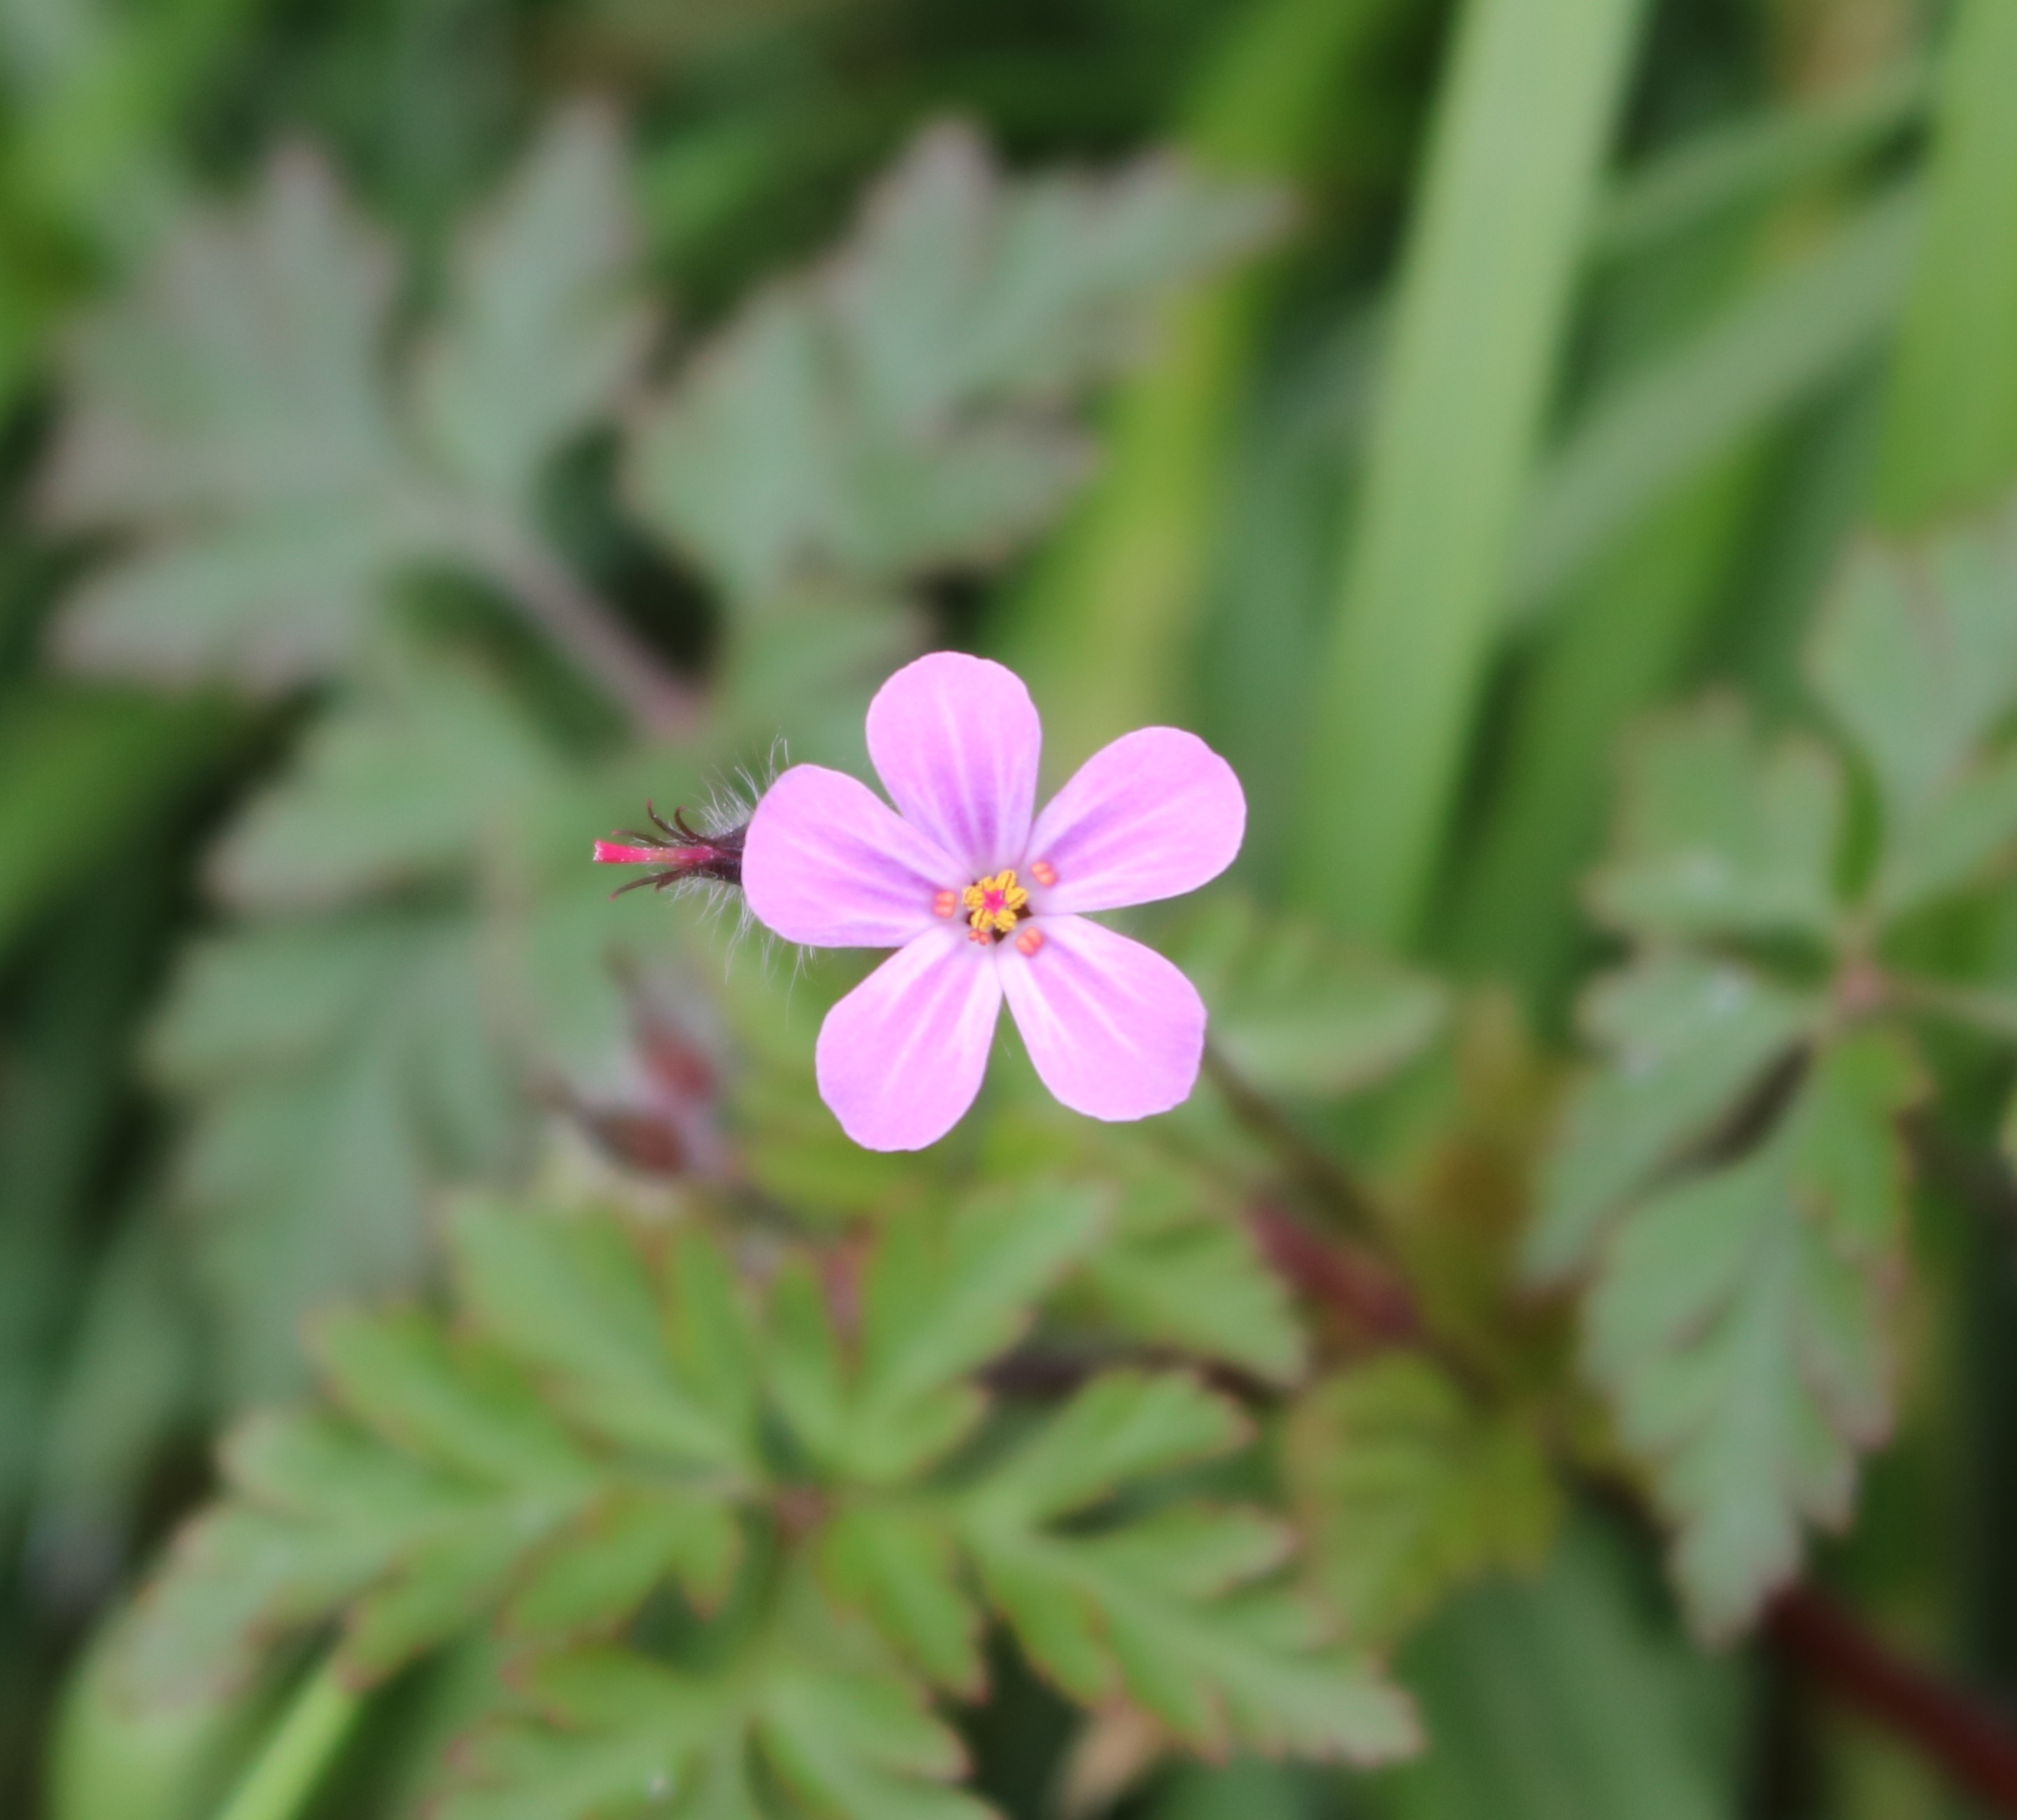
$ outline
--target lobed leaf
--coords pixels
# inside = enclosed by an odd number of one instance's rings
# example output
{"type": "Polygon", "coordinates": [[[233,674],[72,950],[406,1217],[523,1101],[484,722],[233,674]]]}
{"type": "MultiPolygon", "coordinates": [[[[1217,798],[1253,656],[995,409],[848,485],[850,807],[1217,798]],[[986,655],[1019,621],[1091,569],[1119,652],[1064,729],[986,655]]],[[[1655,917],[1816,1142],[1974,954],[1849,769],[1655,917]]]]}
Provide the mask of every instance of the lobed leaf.
{"type": "Polygon", "coordinates": [[[1818,998],[1788,990],[1736,963],[1683,954],[1658,955],[1599,984],[1585,1000],[1582,1020],[1587,1035],[1607,1053],[1607,1061],[1571,1100],[1558,1143],[1542,1178],[1539,1215],[1526,1245],[1526,1269],[1536,1280],[1556,1280],[1581,1267],[1604,1229],[1631,1197],[1708,1139],[1774,1067],[1790,1056],[1815,1026],[1821,1009],[1818,998]]]}
{"type": "Polygon", "coordinates": [[[967,1374],[1012,1345],[1031,1321],[1039,1296],[1091,1247],[1102,1226],[1101,1197],[1086,1189],[1041,1182],[1012,1195],[978,1195],[944,1219],[928,1219],[920,1209],[887,1221],[861,1277],[858,1334],[839,1335],[822,1291],[804,1271],[785,1275],[774,1295],[773,1354],[778,1392],[806,1446],[826,1465],[867,1482],[891,1482],[917,1472],[967,1435],[987,1407],[967,1374]]]}
{"type": "Polygon", "coordinates": [[[886,1641],[926,1678],[971,1699],[983,1692],[986,1677],[980,1651],[980,1614],[960,1583],[952,1534],[941,1513],[926,1507],[880,1502],[844,1508],[822,1533],[818,1556],[822,1576],[838,1604],[864,1612],[886,1641]]]}
{"type": "Polygon", "coordinates": [[[438,1811],[447,1820],[607,1820],[672,1808],[702,1820],[756,1820],[760,1814],[839,1820],[986,1820],[991,1809],[945,1784],[965,1768],[962,1746],[861,1627],[843,1620],[799,1579],[788,1583],[774,1626],[744,1639],[714,1676],[670,1670],[627,1652],[597,1648],[547,1659],[523,1677],[525,1714],[478,1732],[454,1761],[438,1811]]]}
{"type": "Polygon", "coordinates": [[[1629,751],[1611,855],[1590,879],[1590,901],[1606,923],[1644,938],[1696,941],[1793,933],[1826,945],[1835,937],[1839,910],[1834,878],[1843,822],[1841,776],[1830,755],[1813,742],[1789,738],[1767,753],[1752,736],[1740,704],[1725,699],[1647,731],[1629,751]]]}
{"type": "Polygon", "coordinates": [[[1282,1563],[1289,1539],[1278,1525],[1254,1512],[1177,1506],[1100,1533],[1054,1526],[1131,1480],[1225,1450],[1241,1437],[1238,1414],[1187,1378],[1111,1374],[1092,1382],[961,1502],[958,1533],[990,1602],[999,1607],[1033,1662],[1075,1698],[1091,1704],[1126,1696],[1193,1745],[1215,1752],[1231,1742],[1371,1761],[1407,1753],[1416,1742],[1409,1708],[1361,1658],[1328,1640],[1308,1598],[1256,1583],[1282,1563]]]}
{"type": "Polygon", "coordinates": [[[749,605],[788,592],[794,582],[894,582],[926,569],[997,559],[1052,516],[1088,472],[1090,448],[1066,411],[1074,392],[1115,369],[1140,341],[1154,305],[1178,281],[1252,245],[1273,225],[1272,203],[1257,190],[1207,184],[1156,164],[1108,179],[1005,183],[971,132],[943,126],[927,132],[868,204],[855,240],[839,257],[795,287],[774,291],[698,357],[642,418],[630,450],[630,490],[640,512],[749,605]]]}
{"type": "Polygon", "coordinates": [[[1358,1641],[1381,1647],[1403,1635],[1455,1586],[1495,1568],[1532,1570],[1541,1564],[1560,1522],[1562,1499],[1537,1439],[1514,1417],[1479,1409],[1446,1373],[1421,1356],[1395,1352],[1312,1385],[1293,1405],[1284,1436],[1284,1458],[1292,1504],[1312,1540],[1312,1569],[1358,1641]]]}
{"type": "Polygon", "coordinates": [[[367,682],[312,725],[283,778],[257,796],[215,853],[213,876],[227,900],[241,908],[270,913],[354,903],[402,887],[467,879],[536,802],[560,789],[566,773],[560,755],[496,682],[473,664],[401,641],[373,650],[367,682]]]}
{"type": "Polygon", "coordinates": [[[1340,942],[1312,923],[1267,919],[1247,900],[1221,897],[1191,921],[1174,951],[1210,1009],[1211,1045],[1244,1081],[1266,1094],[1333,1097],[1352,1092],[1385,1077],[1420,1052],[1444,1027],[1449,1005],[1441,987],[1426,976],[1340,942]]]}
{"type": "Polygon", "coordinates": [[[568,1214],[474,1201],[464,1205],[449,1230],[456,1281],[462,1303],[484,1331],[539,1376],[544,1394],[572,1419],[612,1443],[676,1465],[735,1472],[748,1470],[757,1455],[756,1351],[732,1269],[709,1238],[685,1233],[671,1242],[663,1287],[654,1284],[633,1241],[612,1215],[568,1214]]]}
{"type": "Polygon", "coordinates": [[[2017,519],[2009,508],[1908,547],[1865,542],[1852,551],[1824,610],[1809,655],[1809,672],[1823,703],[1871,769],[1885,820],[1872,898],[1880,913],[1893,915],[1964,884],[2017,848],[2017,760],[1992,743],[2017,701],[2017,519]]]}
{"type": "Polygon", "coordinates": [[[634,251],[612,124],[585,110],[561,117],[535,149],[492,216],[461,246],[450,280],[451,308],[423,350],[410,388],[389,357],[396,268],[382,244],[354,219],[327,164],[299,149],[275,157],[242,209],[185,217],[128,292],[88,318],[69,353],[71,406],[45,482],[44,504],[56,522],[121,531],[128,546],[82,584],[58,624],[59,648],[84,666],[181,682],[213,676],[270,692],[344,668],[369,637],[391,581],[420,560],[446,560],[509,580],[522,565],[509,518],[530,508],[532,483],[558,450],[612,409],[641,359],[649,320],[623,293],[634,251]]]}
{"type": "Polygon", "coordinates": [[[562,446],[610,412],[636,379],[652,326],[650,313],[629,292],[637,251],[619,123],[606,109],[579,105],[551,121],[492,210],[464,234],[457,249],[448,316],[421,354],[414,381],[417,426],[451,474],[481,494],[523,511],[544,464],[562,446]]]}
{"type": "Polygon", "coordinates": [[[290,1389],[301,1374],[294,1327],[306,1311],[336,1295],[408,1284],[420,1275],[428,1194],[439,1179],[495,1174],[516,1157],[521,1135],[511,1083],[473,1007],[484,1001],[473,930],[446,912],[383,910],[348,917],[287,921],[216,937],[193,952],[153,1036],[155,1077],[198,1098],[175,1165],[171,1191],[193,1225],[198,1266],[216,1305],[227,1392],[240,1399],[290,1389]]]}
{"type": "Polygon", "coordinates": [[[1202,1180],[1199,1171],[1174,1161],[1142,1159],[1126,1165],[1110,1234],[1082,1261],[1070,1286],[1102,1323],[1129,1338],[1236,1365],[1274,1382],[1291,1382],[1304,1368],[1308,1345],[1293,1298],[1281,1277],[1261,1255],[1234,1197],[1202,1180]]]}
{"type": "Polygon", "coordinates": [[[1866,1033],[1821,1053],[1779,1125],[1742,1161],[1658,1190],[1630,1212],[1607,1245],[1586,1308],[1589,1368],[1614,1400],[1626,1441],[1651,1464],[1658,1499],[1678,1529],[1674,1570],[1698,1627],[1712,1636],[1728,1634],[1797,1569],[1806,1525],[1841,1523],[1847,1517],[1858,1454],[1881,1439],[1889,1422],[1889,1340],[1883,1313],[1886,1287],[1896,1268],[1904,1164],[1890,1121],[1915,1090],[1911,1060],[1886,1037],[1866,1033]]]}
{"type": "Polygon", "coordinates": [[[63,525],[107,525],[141,535],[134,551],[92,576],[68,605],[57,634],[64,654],[88,667],[179,680],[216,674],[257,688],[283,687],[323,670],[350,649],[388,573],[426,546],[425,521],[379,373],[394,271],[383,246],[352,218],[326,164],[300,150],[272,160],[244,211],[187,219],[129,293],[87,319],[68,352],[72,406],[61,430],[42,496],[49,515],[63,525]]]}

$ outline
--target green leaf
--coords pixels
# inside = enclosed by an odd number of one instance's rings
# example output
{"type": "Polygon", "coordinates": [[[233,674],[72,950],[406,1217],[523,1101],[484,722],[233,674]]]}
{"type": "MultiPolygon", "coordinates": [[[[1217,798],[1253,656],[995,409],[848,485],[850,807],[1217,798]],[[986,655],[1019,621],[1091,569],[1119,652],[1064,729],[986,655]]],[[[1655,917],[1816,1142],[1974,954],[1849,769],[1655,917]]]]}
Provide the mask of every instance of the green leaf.
{"type": "Polygon", "coordinates": [[[838,1604],[864,1611],[883,1636],[929,1680],[972,1699],[984,1691],[985,1675],[980,1651],[980,1616],[960,1585],[952,1539],[939,1512],[889,1501],[845,1509],[826,1527],[819,1543],[821,1575],[838,1604]]]}
{"type": "Polygon", "coordinates": [[[1526,1246],[1526,1269],[1538,1280],[1554,1280],[1580,1268],[1604,1228],[1629,1198],[1709,1138],[1774,1066],[1791,1055],[1820,1018],[1820,1002],[1784,989],[1732,962],[1673,955],[1651,959],[1600,984],[1585,1002],[1582,1020],[1588,1038],[1608,1054],[1605,1065],[1575,1094],[1542,1181],[1539,1215],[1526,1246]]]}
{"type": "Polygon", "coordinates": [[[272,160],[243,213],[190,218],[172,235],[131,293],[87,319],[70,349],[71,408],[60,435],[44,500],[60,523],[144,532],[136,551],[95,576],[71,601],[59,630],[65,654],[94,668],[177,678],[218,674],[256,688],[283,686],[323,670],[348,651],[385,576],[425,541],[411,476],[383,394],[378,365],[394,276],[385,249],[351,217],[330,172],[313,156],[296,150],[272,160]]]}
{"type": "Polygon", "coordinates": [[[1346,945],[1308,922],[1270,920],[1247,900],[1221,897],[1190,921],[1173,949],[1209,1007],[1211,1044],[1245,1083],[1266,1094],[1337,1097],[1378,1081],[1421,1052],[1443,1027],[1447,1011],[1446,995],[1429,977],[1346,945]]]}
{"type": "MultiPolygon", "coordinates": [[[[709,1740],[733,1718],[718,1685],[672,1672],[626,1652],[594,1648],[540,1663],[524,1689],[538,1717],[479,1729],[462,1744],[438,1808],[444,1820],[615,1820],[663,1809],[673,1796],[690,1793],[709,1740]]],[[[698,1814],[755,1820],[759,1811],[745,1787],[742,1807],[689,1804],[698,1814]]]]}
{"type": "Polygon", "coordinates": [[[467,880],[538,800],[559,789],[565,775],[559,755],[500,687],[471,662],[402,643],[373,651],[366,683],[312,726],[284,776],[252,802],[216,851],[213,877],[235,907],[265,912],[325,908],[417,883],[467,880]]]}
{"type": "Polygon", "coordinates": [[[1314,747],[1305,783],[1294,884],[1299,906],[1348,933],[1399,948],[1411,941],[1443,843],[1490,651],[1497,638],[1516,518],[1568,316],[1586,211],[1625,85],[1640,8],[1634,0],[1574,0],[1538,15],[1519,0],[1479,0],[1463,9],[1440,96],[1425,178],[1397,286],[1391,347],[1366,482],[1313,701],[1314,747]]]}
{"type": "Polygon", "coordinates": [[[557,1213],[479,1201],[464,1204],[450,1228],[456,1282],[463,1306],[496,1342],[538,1374],[545,1394],[572,1418],[619,1445],[689,1465],[741,1470],[757,1457],[755,1345],[732,1269],[711,1240],[685,1232],[669,1241],[663,1289],[656,1289],[634,1241],[611,1215],[557,1213]]]}
{"type": "Polygon", "coordinates": [[[916,1472],[965,1435],[985,1412],[986,1399],[965,1376],[1012,1344],[1032,1320],[1038,1298],[1094,1241],[1102,1227],[1101,1197],[1086,1189],[1041,1183],[1017,1193],[977,1196],[944,1219],[900,1213],[886,1222],[861,1280],[859,1332],[850,1345],[839,1340],[818,1288],[803,1273],[782,1280],[774,1302],[778,1334],[776,1388],[806,1446],[828,1464],[869,1482],[897,1480],[916,1472]]]}
{"type": "Polygon", "coordinates": [[[1094,1533],[1059,1526],[1129,1480],[1221,1452],[1239,1439],[1243,1425],[1232,1410],[1186,1379],[1113,1374],[1095,1381],[962,1502],[959,1534],[991,1602],[1000,1607],[1031,1660],[1077,1699],[1094,1703],[1122,1696],[1142,1706],[1183,1739],[1214,1752],[1231,1742],[1370,1761],[1405,1753],[1416,1742],[1409,1707],[1361,1658],[1332,1642],[1308,1598],[1263,1581],[1282,1563],[1288,1539],[1278,1525],[1254,1512],[1175,1506],[1117,1528],[1094,1533]]]}
{"type": "Polygon", "coordinates": [[[1871,769],[1885,815],[1872,901],[1882,913],[1894,914],[1967,883],[2017,844],[2017,794],[2009,753],[1989,750],[1991,738],[2017,702],[2017,519],[2008,507],[1991,517],[1951,529],[1915,547],[1863,542],[1853,551],[1829,599],[1810,653],[1810,671],[1821,700],[1871,769]]]}
{"type": "Polygon", "coordinates": [[[1482,1410],[1438,1366],[1416,1354],[1386,1354],[1312,1385],[1293,1404],[1283,1442],[1291,1501],[1312,1540],[1312,1570],[1358,1641],[1383,1647],[1410,1629],[1454,1587],[1495,1568],[1532,1571],[1544,1559],[1561,1518],[1561,1497],[1537,1439],[1515,1418],[1482,1410]]]}
{"type": "Polygon", "coordinates": [[[339,1293],[384,1289],[417,1280],[425,1241],[424,1203],[436,1182],[495,1174],[516,1157],[521,1137],[512,1086],[472,1009],[485,997],[472,931],[463,918],[427,912],[390,912],[271,924],[200,944],[188,959],[151,1044],[155,1077],[197,1100],[171,1182],[175,1204],[194,1222],[202,1279],[215,1298],[226,1380],[234,1397],[274,1394],[299,1382],[295,1326],[306,1310],[339,1293]]]}
{"type": "Polygon", "coordinates": [[[1271,212],[1254,193],[1207,186],[1165,166],[1148,165],[1103,183],[1058,179],[1008,186],[970,133],[943,126],[927,132],[869,203],[853,244],[797,287],[772,293],[706,350],[644,417],[630,450],[630,486],[640,511],[749,605],[788,592],[794,583],[895,581],[926,568],[998,560],[1052,517],[1087,472],[1091,450],[1063,406],[1129,353],[1154,302],[1173,284],[1252,243],[1271,212]]]}
{"type": "Polygon", "coordinates": [[[1235,1364],[1277,1382],[1291,1381],[1303,1369],[1307,1345],[1291,1297],[1280,1277],[1263,1259],[1244,1222],[1238,1196],[1203,1179],[1198,1169],[1164,1158],[1144,1156],[1117,1158],[1120,1201],[1110,1233],[1081,1263],[1069,1287],[1102,1322],[1132,1338],[1235,1364]]]}
{"type": "Polygon", "coordinates": [[[1655,1191],[1629,1213],[1607,1245],[1586,1309],[1589,1367],[1615,1402],[1626,1442],[1649,1463],[1661,1506],[1679,1529],[1673,1569],[1697,1627],[1711,1637],[1730,1634],[1798,1569],[1804,1525],[1840,1523],[1848,1515],[1858,1453],[1883,1438],[1890,1416],[1885,1291],[1897,1269],[1905,1161],[1891,1121],[1916,1091],[1912,1059],[1887,1037],[1867,1033],[1823,1053],[1779,1125],[1743,1160],[1655,1191]]]}
{"type": "Polygon", "coordinates": [[[1790,738],[1766,751],[1737,701],[1723,698],[1644,731],[1628,752],[1621,803],[1610,857],[1590,880],[1591,901],[1606,922],[1638,936],[1686,941],[1794,933],[1828,944],[1836,933],[1835,865],[1842,827],[1842,778],[1829,754],[1812,742],[1790,738]]]}
{"type": "Polygon", "coordinates": [[[796,1579],[786,1587],[776,1623],[727,1658],[724,1674],[708,1677],[662,1667],[626,1651],[586,1650],[548,1659],[521,1677],[526,1715],[478,1732],[453,1760],[439,1811],[444,1820],[606,1820],[676,1809],[698,1820],[752,1820],[775,1813],[814,1820],[987,1820],[991,1809],[944,1785],[965,1767],[961,1745],[861,1629],[847,1624],[796,1579]]]}
{"type": "Polygon", "coordinates": [[[417,1309],[382,1312],[338,1311],[316,1323],[312,1345],[330,1391],[338,1404],[373,1432],[417,1458],[440,1464],[452,1472],[479,1479],[506,1480],[521,1472],[564,1484],[584,1472],[585,1459],[559,1423],[532,1397],[527,1381],[496,1354],[448,1341],[432,1320],[417,1309]]]}
{"type": "Polygon", "coordinates": [[[162,1703],[241,1685],[274,1640],[344,1612],[341,1659],[348,1674],[373,1681],[426,1647],[461,1630],[502,1597],[528,1559],[586,1507],[594,1486],[580,1474],[545,1477],[531,1464],[509,1476],[478,1478],[406,1454],[346,1421],[316,1415],[258,1418],[235,1436],[225,1460],[234,1497],[197,1519],[177,1540],[128,1641],[124,1675],[140,1697],[162,1703]]]}
{"type": "MultiPolygon", "coordinates": [[[[87,319],[70,352],[70,409],[43,488],[46,511],[59,524],[122,532],[128,547],[85,582],[59,623],[59,648],[84,666],[177,681],[216,676],[256,690],[277,691],[345,666],[368,637],[391,582],[421,559],[456,563],[486,575],[513,599],[572,589],[517,526],[542,467],[614,407],[640,363],[650,321],[623,294],[633,251],[613,127],[601,116],[579,111],[555,123],[488,219],[460,247],[449,281],[451,306],[412,368],[389,360],[396,268],[384,247],[353,218],[327,167],[298,149],[274,158],[243,209],[182,217],[128,292],[87,319]]],[[[576,640],[570,648],[622,697],[608,659],[576,640]]]]}
{"type": "Polygon", "coordinates": [[[542,1637],[614,1628],[631,1616],[659,1585],[673,1582],[698,1605],[713,1607],[725,1596],[740,1558],[741,1537],[733,1515],[721,1504],[670,1487],[641,1486],[608,1497],[576,1520],[545,1552],[513,1598],[507,1618],[511,1629],[521,1635],[542,1637]]]}
{"type": "Polygon", "coordinates": [[[244,1675],[272,1638],[341,1614],[344,1672],[369,1682],[503,1605],[518,1631],[547,1635],[617,1625],[669,1580],[705,1604],[723,1597],[741,1540],[732,1511],[718,1500],[658,1481],[583,1445],[539,1400],[532,1381],[487,1344],[450,1336],[417,1310],[332,1317],[318,1329],[318,1350],[340,1413],[258,1417],[240,1431],[226,1456],[229,1500],[196,1522],[173,1554],[132,1645],[133,1680],[145,1692],[230,1684],[244,1675]]]}
{"type": "Polygon", "coordinates": [[[1226,1453],[1247,1438],[1249,1427],[1234,1407],[1185,1374],[1113,1372],[1093,1379],[990,1476],[983,1494],[982,1518],[1026,1526],[1066,1515],[1111,1497],[1131,1480],[1167,1472],[1226,1453]]]}
{"type": "Polygon", "coordinates": [[[68,1673],[50,1732],[43,1773],[46,1811],[56,1820],[191,1820],[221,1807],[244,1760],[258,1742],[273,1689],[264,1686],[218,1698],[198,1698],[192,1692],[172,1707],[136,1708],[124,1678],[124,1648],[131,1612],[119,1608],[97,1627],[85,1652],[68,1673]]]}
{"type": "Polygon", "coordinates": [[[1418,1695],[1434,1748],[1380,1781],[1377,1811],[1395,1820],[1556,1820],[1571,1814],[1621,1820],[1725,1820],[1741,1809],[1750,1741],[1745,1719],[1747,1663],[1734,1653],[1713,1656],[1690,1647],[1626,1540],[1586,1512],[1567,1529],[1540,1576],[1528,1580],[1499,1577],[1457,1594],[1408,1645],[1398,1668],[1418,1695]]]}
{"type": "Polygon", "coordinates": [[[418,428],[456,479],[514,509],[525,510],[543,466],[563,446],[612,410],[637,375],[652,325],[650,313],[628,294],[637,239],[627,199],[622,146],[616,120],[604,109],[581,107],[557,117],[546,128],[503,194],[458,245],[448,317],[423,353],[415,378],[418,428]]]}

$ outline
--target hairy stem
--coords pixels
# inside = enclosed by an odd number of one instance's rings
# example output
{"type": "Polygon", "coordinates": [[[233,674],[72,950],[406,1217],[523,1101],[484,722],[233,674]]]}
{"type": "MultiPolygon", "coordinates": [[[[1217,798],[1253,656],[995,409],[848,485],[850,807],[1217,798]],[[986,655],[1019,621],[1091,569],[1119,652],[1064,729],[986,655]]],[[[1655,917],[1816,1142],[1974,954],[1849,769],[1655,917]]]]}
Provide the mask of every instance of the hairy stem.
{"type": "Polygon", "coordinates": [[[330,1661],[325,1660],[303,1683],[220,1813],[218,1820],[292,1820],[313,1793],[337,1753],[361,1708],[362,1697],[339,1679],[330,1661]]]}
{"type": "Polygon", "coordinates": [[[2017,1817],[2017,1736],[1996,1713],[1969,1694],[1897,1655],[1851,1613],[1812,1586],[1798,1586],[1778,1598],[1766,1616],[1765,1630],[1772,1644],[1799,1668],[1866,1718],[1906,1742],[1995,1813],[2017,1817]]]}

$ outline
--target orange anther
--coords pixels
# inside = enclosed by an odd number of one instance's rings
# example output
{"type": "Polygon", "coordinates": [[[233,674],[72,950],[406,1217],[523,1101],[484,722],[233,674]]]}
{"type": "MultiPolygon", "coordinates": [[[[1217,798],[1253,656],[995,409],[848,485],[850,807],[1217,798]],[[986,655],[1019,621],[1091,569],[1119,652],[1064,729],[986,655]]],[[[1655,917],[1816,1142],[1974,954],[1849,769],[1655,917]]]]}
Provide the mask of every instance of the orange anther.
{"type": "Polygon", "coordinates": [[[933,913],[940,918],[949,919],[954,914],[959,902],[959,894],[951,890],[941,890],[936,893],[933,902],[933,913]]]}
{"type": "Polygon", "coordinates": [[[1054,867],[1048,861],[1038,860],[1030,863],[1029,869],[1031,875],[1040,885],[1048,887],[1056,883],[1057,874],[1054,867]]]}
{"type": "Polygon", "coordinates": [[[1015,944],[1019,952],[1027,957],[1034,955],[1043,944],[1044,938],[1041,932],[1034,928],[1026,928],[1016,939],[1015,944]]]}

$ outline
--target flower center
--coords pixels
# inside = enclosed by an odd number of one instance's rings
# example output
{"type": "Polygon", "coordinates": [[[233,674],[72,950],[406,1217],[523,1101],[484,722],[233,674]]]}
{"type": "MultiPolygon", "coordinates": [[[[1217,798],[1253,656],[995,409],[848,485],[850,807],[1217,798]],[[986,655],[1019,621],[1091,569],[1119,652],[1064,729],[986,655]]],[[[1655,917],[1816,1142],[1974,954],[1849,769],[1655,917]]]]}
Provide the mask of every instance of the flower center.
{"type": "Polygon", "coordinates": [[[972,940],[977,941],[1001,941],[1013,931],[1019,918],[1027,913],[1028,892],[1019,884],[1014,870],[1005,870],[992,876],[982,878],[964,889],[960,900],[967,912],[972,940]]]}

